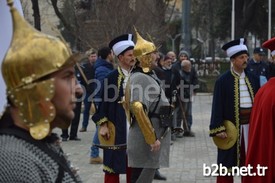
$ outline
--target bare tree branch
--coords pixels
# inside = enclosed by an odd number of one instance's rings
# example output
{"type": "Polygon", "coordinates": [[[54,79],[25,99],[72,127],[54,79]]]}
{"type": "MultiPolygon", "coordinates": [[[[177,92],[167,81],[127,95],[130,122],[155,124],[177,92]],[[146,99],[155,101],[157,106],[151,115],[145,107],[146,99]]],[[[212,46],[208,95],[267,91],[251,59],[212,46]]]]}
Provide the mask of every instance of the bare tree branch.
{"type": "Polygon", "coordinates": [[[59,8],[57,6],[57,1],[59,0],[51,0],[51,2],[53,6],[55,13],[61,21],[64,26],[68,31],[73,32],[74,32],[74,28],[71,26],[72,25],[68,23],[66,19],[59,10],[59,8]]]}
{"type": "Polygon", "coordinates": [[[40,16],[39,5],[38,0],[32,0],[33,18],[34,16],[34,26],[37,30],[41,31],[41,23],[40,16]]]}

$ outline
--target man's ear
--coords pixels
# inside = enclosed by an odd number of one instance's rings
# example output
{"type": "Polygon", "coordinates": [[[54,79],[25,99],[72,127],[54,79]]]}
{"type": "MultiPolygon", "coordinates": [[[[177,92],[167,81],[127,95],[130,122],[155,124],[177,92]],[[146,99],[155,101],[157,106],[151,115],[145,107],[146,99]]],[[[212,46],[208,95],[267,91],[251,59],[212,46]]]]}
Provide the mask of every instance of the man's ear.
{"type": "Polygon", "coordinates": [[[122,56],[121,54],[116,57],[120,60],[123,55],[122,56]]]}

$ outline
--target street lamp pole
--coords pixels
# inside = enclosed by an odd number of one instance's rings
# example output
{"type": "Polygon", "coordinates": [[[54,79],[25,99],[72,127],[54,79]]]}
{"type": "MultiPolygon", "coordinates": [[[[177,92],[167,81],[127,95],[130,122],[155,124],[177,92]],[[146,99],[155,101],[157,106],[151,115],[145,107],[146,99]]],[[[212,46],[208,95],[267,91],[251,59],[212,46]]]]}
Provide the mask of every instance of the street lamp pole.
{"type": "Polygon", "coordinates": [[[232,7],[231,22],[231,40],[234,40],[235,36],[235,0],[232,0],[232,7]]]}
{"type": "Polygon", "coordinates": [[[172,45],[172,51],[175,52],[175,40],[182,35],[181,34],[181,33],[177,34],[176,34],[174,38],[170,35],[167,34],[167,37],[171,39],[172,45]]]}
{"type": "MultiPolygon", "coordinates": [[[[268,40],[271,39],[271,0],[268,0],[268,40]]],[[[268,48],[268,58],[270,58],[270,51],[268,48]]]]}

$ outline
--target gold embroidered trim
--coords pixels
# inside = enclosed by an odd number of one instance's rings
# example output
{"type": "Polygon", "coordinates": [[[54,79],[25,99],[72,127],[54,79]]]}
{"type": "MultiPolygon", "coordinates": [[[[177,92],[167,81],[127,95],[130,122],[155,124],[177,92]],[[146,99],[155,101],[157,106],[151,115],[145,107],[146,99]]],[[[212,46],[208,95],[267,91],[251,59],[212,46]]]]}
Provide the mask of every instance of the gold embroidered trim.
{"type": "MultiPolygon", "coordinates": [[[[239,124],[240,126],[239,115],[239,108],[240,104],[239,103],[240,99],[239,92],[239,81],[240,77],[235,73],[231,70],[231,72],[234,77],[234,98],[235,118],[236,126],[238,133],[237,144],[237,166],[240,166],[240,159],[238,157],[240,157],[240,131],[239,124]]],[[[252,87],[250,81],[249,81],[247,76],[245,76],[245,82],[248,88],[249,93],[253,104],[254,100],[254,92],[252,87]]]]}
{"type": "Polygon", "coordinates": [[[120,67],[118,67],[118,74],[119,72],[118,78],[118,82],[117,80],[118,84],[118,95],[120,93],[120,89],[121,83],[122,81],[125,77],[120,67]]]}
{"type": "Polygon", "coordinates": [[[217,134],[218,133],[226,130],[224,126],[221,126],[210,130],[209,134],[217,134]]]}
{"type": "Polygon", "coordinates": [[[235,121],[238,134],[237,139],[237,165],[238,167],[240,163],[239,159],[240,155],[240,137],[239,120],[239,105],[240,107],[239,100],[240,100],[239,93],[239,82],[240,76],[239,78],[236,74],[234,75],[232,71],[231,73],[233,74],[234,78],[234,106],[235,110],[234,108],[235,116],[235,121]]]}
{"type": "Polygon", "coordinates": [[[105,122],[109,120],[108,119],[107,117],[105,117],[101,118],[98,122],[95,123],[98,125],[100,125],[105,122]]]}
{"type": "Polygon", "coordinates": [[[111,173],[115,173],[113,169],[105,165],[103,165],[103,170],[108,172],[111,173]]]}
{"type": "Polygon", "coordinates": [[[231,71],[231,73],[235,79],[237,77],[239,80],[240,76],[236,74],[233,70],[234,69],[229,70],[231,71]]]}

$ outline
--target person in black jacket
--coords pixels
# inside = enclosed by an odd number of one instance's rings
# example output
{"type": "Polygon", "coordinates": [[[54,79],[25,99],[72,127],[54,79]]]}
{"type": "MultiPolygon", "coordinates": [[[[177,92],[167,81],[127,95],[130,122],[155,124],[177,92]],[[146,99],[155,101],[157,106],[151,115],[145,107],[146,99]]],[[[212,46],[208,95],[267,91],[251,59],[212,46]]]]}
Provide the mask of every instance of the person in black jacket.
{"type": "Polygon", "coordinates": [[[178,129],[182,126],[184,130],[183,134],[180,133],[176,136],[180,138],[186,136],[194,137],[196,135],[191,131],[192,123],[193,125],[192,112],[192,104],[193,98],[192,98],[195,93],[195,89],[198,88],[198,79],[197,74],[195,70],[192,66],[190,61],[188,60],[189,58],[189,53],[183,50],[179,53],[179,60],[173,64],[172,69],[172,79],[173,83],[171,83],[177,87],[177,89],[176,100],[174,114],[174,124],[178,129]]]}
{"type": "MultiPolygon", "coordinates": [[[[173,86],[171,85],[172,81],[172,69],[171,71],[172,65],[172,58],[168,56],[165,56],[161,53],[160,52],[155,66],[153,69],[155,73],[161,82],[162,87],[165,93],[165,95],[170,103],[171,105],[172,103],[172,96],[173,86]]],[[[167,177],[164,175],[160,173],[159,169],[156,169],[156,171],[154,177],[155,180],[167,180],[167,177]]],[[[175,136],[171,136],[172,141],[174,139],[173,137],[175,136]]]]}
{"type": "Polygon", "coordinates": [[[193,137],[194,135],[195,134],[191,131],[192,123],[193,125],[192,108],[193,97],[196,93],[196,89],[198,88],[198,78],[197,74],[195,70],[192,66],[191,62],[188,60],[184,60],[181,63],[181,67],[183,68],[179,71],[179,75],[181,80],[180,87],[180,92],[179,90],[180,95],[180,99],[182,102],[183,108],[189,131],[185,131],[183,135],[184,136],[189,136],[193,137]]]}
{"type": "Polygon", "coordinates": [[[97,57],[97,54],[95,50],[93,49],[91,49],[87,51],[86,54],[88,58],[86,62],[84,62],[84,63],[80,69],[82,68],[83,74],[81,72],[81,77],[80,82],[84,87],[85,88],[84,97],[84,106],[83,117],[82,128],[78,131],[82,132],[86,132],[87,131],[87,127],[89,123],[90,114],[90,110],[92,102],[92,96],[91,96],[94,90],[94,83],[93,81],[95,73],[94,65],[96,61],[97,57]]]}

